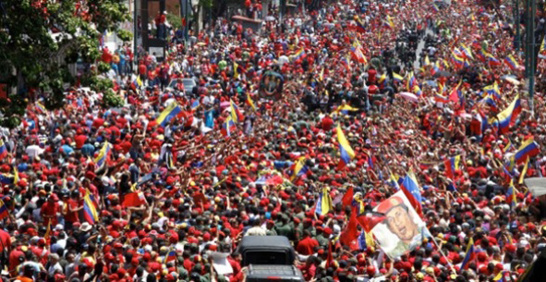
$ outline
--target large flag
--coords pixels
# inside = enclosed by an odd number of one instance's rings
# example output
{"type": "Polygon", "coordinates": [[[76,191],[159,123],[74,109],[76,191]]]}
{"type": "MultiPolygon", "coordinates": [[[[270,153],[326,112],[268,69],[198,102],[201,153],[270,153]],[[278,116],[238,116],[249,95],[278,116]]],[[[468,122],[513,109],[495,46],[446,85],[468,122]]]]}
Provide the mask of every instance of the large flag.
{"type": "Polygon", "coordinates": [[[122,207],[137,207],[146,204],[146,200],[144,195],[143,192],[139,191],[135,191],[125,195],[122,203],[122,207]]]}
{"type": "Polygon", "coordinates": [[[97,210],[97,203],[94,197],[90,192],[89,190],[86,190],[86,193],[84,197],[84,205],[83,209],[84,213],[84,218],[87,222],[91,224],[95,224],[98,220],[99,218],[97,210]]]}
{"type": "Polygon", "coordinates": [[[500,134],[501,133],[505,133],[509,130],[510,126],[514,123],[522,109],[521,105],[521,101],[519,97],[519,95],[517,95],[509,106],[497,115],[498,125],[500,134]]]}
{"type": "Polygon", "coordinates": [[[103,146],[99,152],[99,153],[95,159],[96,171],[100,170],[104,168],[105,168],[107,162],[111,153],[112,145],[108,142],[106,141],[103,146]]]}
{"type": "Polygon", "coordinates": [[[316,203],[315,212],[318,215],[324,215],[328,214],[328,212],[332,210],[332,201],[331,196],[330,196],[328,187],[324,186],[326,187],[323,187],[318,199],[316,203]]]}
{"type": "Polygon", "coordinates": [[[420,188],[416,178],[413,171],[409,171],[405,177],[402,182],[401,189],[411,204],[415,209],[419,215],[422,215],[421,196],[420,188]]]}
{"type": "Polygon", "coordinates": [[[176,102],[172,102],[166,107],[156,119],[157,124],[162,125],[160,126],[164,127],[175,117],[182,111],[182,108],[176,102]]]}
{"type": "Polygon", "coordinates": [[[533,138],[529,138],[522,143],[520,147],[516,153],[514,157],[515,163],[519,164],[522,163],[529,158],[530,158],[539,154],[540,150],[539,145],[535,142],[533,138]]]}
{"type": "Polygon", "coordinates": [[[0,220],[1,220],[8,217],[9,216],[9,212],[8,208],[5,203],[4,203],[2,199],[0,199],[0,220]]]}
{"type": "Polygon", "coordinates": [[[430,235],[425,223],[417,213],[402,191],[397,192],[374,208],[374,212],[383,215],[383,220],[375,224],[371,231],[382,249],[391,259],[397,258],[405,253],[413,250],[422,244],[422,240],[430,235]]]}
{"type": "Polygon", "coordinates": [[[342,202],[343,206],[347,206],[351,205],[353,201],[354,191],[353,187],[351,185],[346,191],[342,198],[342,202]]]}
{"type": "Polygon", "coordinates": [[[351,147],[342,130],[340,124],[338,124],[337,129],[337,137],[339,145],[340,157],[340,161],[337,168],[340,169],[344,168],[347,164],[349,164],[351,160],[355,157],[355,153],[351,147]]]}

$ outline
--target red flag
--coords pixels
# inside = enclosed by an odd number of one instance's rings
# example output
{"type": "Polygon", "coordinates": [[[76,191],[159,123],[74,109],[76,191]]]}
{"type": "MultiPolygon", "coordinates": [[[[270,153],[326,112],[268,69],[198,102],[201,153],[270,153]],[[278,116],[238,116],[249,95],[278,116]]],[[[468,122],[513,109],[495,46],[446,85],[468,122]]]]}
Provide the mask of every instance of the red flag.
{"type": "Polygon", "coordinates": [[[143,204],[147,204],[144,196],[142,192],[133,192],[124,196],[124,199],[122,203],[122,207],[137,207],[143,204]]]}
{"type": "Polygon", "coordinates": [[[342,199],[342,204],[345,206],[350,206],[352,203],[354,195],[353,187],[349,187],[345,193],[342,199]]]}
{"type": "Polygon", "coordinates": [[[186,26],[186,20],[184,16],[181,20],[181,24],[183,28],[184,27],[186,26]]]}
{"type": "Polygon", "coordinates": [[[328,252],[326,264],[326,268],[330,267],[332,264],[333,260],[333,256],[332,252],[333,252],[332,248],[332,244],[333,240],[329,240],[328,248],[328,252]]]}
{"type": "Polygon", "coordinates": [[[377,213],[373,213],[371,214],[364,214],[357,217],[357,220],[359,224],[363,227],[366,232],[371,232],[371,231],[375,226],[376,225],[381,222],[385,219],[385,215],[377,213]]]}
{"type": "MultiPolygon", "coordinates": [[[[356,209],[352,209],[351,216],[347,226],[343,232],[341,232],[339,242],[340,240],[340,243],[347,246],[351,246],[353,241],[355,241],[358,237],[358,232],[357,227],[358,223],[356,213],[356,209]]],[[[356,243],[357,247],[358,249],[358,243],[357,245],[356,243]]]]}

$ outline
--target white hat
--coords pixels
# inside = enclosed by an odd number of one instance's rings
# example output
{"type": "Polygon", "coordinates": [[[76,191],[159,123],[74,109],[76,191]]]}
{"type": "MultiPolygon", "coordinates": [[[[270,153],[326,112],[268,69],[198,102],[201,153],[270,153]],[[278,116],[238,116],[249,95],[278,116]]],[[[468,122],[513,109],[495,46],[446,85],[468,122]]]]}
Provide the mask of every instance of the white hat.
{"type": "Polygon", "coordinates": [[[92,226],[87,222],[85,222],[80,226],[80,230],[84,232],[89,232],[87,231],[91,230],[92,226]]]}

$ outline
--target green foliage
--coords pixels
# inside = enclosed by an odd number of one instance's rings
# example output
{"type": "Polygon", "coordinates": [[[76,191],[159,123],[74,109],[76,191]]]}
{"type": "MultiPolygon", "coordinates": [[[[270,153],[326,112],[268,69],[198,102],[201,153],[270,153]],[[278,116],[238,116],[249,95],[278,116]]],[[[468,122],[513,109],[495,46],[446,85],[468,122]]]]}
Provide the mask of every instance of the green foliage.
{"type": "Polygon", "coordinates": [[[111,68],[110,64],[106,63],[101,61],[101,62],[98,63],[98,69],[99,73],[104,73],[108,72],[111,68]]]}
{"type": "Polygon", "coordinates": [[[104,78],[99,78],[92,84],[90,86],[94,91],[99,92],[104,92],[112,89],[114,85],[112,80],[104,78]]]}
{"type": "Polygon", "coordinates": [[[117,37],[123,41],[123,42],[127,42],[131,40],[133,36],[132,32],[130,32],[126,30],[121,29],[117,31],[117,37]]]}
{"type": "Polygon", "coordinates": [[[182,27],[181,19],[182,19],[181,17],[175,14],[168,13],[166,16],[168,23],[172,26],[174,30],[176,30],[182,27]]]}
{"type": "Polygon", "coordinates": [[[103,106],[108,107],[120,107],[124,106],[125,102],[123,98],[119,95],[115,93],[112,89],[107,89],[103,94],[102,102],[103,106]]]}
{"type": "MultiPolygon", "coordinates": [[[[63,85],[74,81],[68,71],[68,64],[74,63],[79,59],[84,63],[94,63],[100,58],[99,41],[100,37],[106,30],[116,32],[123,41],[131,36],[130,32],[120,32],[119,24],[130,19],[128,10],[125,4],[126,0],[90,0],[84,1],[74,0],[52,1],[28,0],[2,0],[3,12],[0,17],[0,73],[11,73],[14,68],[17,72],[17,76],[6,77],[14,86],[17,79],[24,82],[24,88],[20,85],[19,89],[35,89],[44,96],[46,107],[56,108],[62,107],[64,99],[64,93],[63,85]]],[[[27,93],[23,93],[23,98],[15,98],[0,102],[0,112],[4,113],[4,118],[0,118],[0,125],[12,127],[18,125],[15,121],[24,111],[27,102],[24,98],[27,93]]],[[[85,74],[87,82],[93,82],[92,76],[98,73],[85,74]]]]}

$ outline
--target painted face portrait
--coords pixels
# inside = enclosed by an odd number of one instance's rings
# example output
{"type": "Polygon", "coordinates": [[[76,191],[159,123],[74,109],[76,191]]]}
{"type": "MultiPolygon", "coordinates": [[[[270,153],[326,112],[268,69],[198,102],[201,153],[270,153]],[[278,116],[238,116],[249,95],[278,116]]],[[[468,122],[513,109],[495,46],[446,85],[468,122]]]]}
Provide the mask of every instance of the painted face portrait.
{"type": "Polygon", "coordinates": [[[412,238],[418,234],[418,227],[413,221],[408,212],[407,207],[403,204],[391,208],[386,214],[386,218],[385,221],[390,231],[399,237],[403,242],[407,244],[411,242],[412,238]]]}

